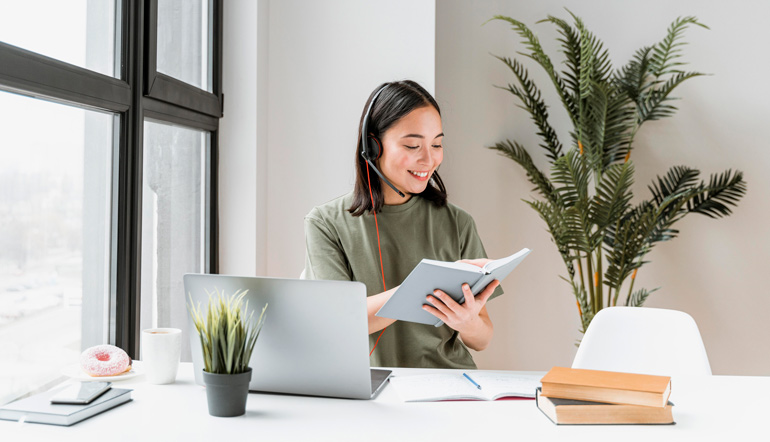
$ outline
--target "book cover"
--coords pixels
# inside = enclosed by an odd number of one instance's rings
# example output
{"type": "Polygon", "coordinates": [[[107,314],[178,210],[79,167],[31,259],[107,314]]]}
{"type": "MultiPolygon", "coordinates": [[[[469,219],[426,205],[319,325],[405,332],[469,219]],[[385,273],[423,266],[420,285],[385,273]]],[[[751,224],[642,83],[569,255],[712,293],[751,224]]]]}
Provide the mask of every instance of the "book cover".
{"type": "Polygon", "coordinates": [[[554,367],[541,379],[543,396],[558,398],[657,407],[665,407],[671,392],[671,379],[667,376],[661,376],[558,367],[554,367]]]}
{"type": "Polygon", "coordinates": [[[390,382],[403,402],[416,402],[462,400],[479,400],[490,401],[511,398],[534,398],[536,388],[540,385],[538,376],[507,373],[475,371],[467,372],[477,384],[483,388],[479,389],[459,372],[449,373],[390,377],[390,382]]]}
{"type": "Polygon", "coordinates": [[[23,419],[24,422],[69,426],[107,410],[127,402],[131,400],[130,389],[122,389],[112,388],[90,403],[84,405],[52,404],[50,399],[66,386],[15,401],[0,408],[0,419],[5,420],[18,421],[23,419]]]}
{"type": "Polygon", "coordinates": [[[516,254],[490,262],[484,267],[480,267],[469,264],[456,262],[447,262],[424,259],[417,265],[387,302],[380,309],[376,314],[377,316],[411,322],[440,326],[443,322],[424,310],[422,305],[426,304],[426,296],[433,293],[436,288],[445,292],[459,303],[464,303],[462,288],[462,283],[468,283],[473,294],[477,295],[491,282],[496,279],[501,281],[530,253],[530,249],[524,248],[516,254]]]}
{"type": "Polygon", "coordinates": [[[653,407],[595,402],[569,399],[553,398],[543,396],[540,388],[537,388],[536,403],[539,409],[553,422],[558,425],[625,424],[674,424],[672,408],[674,404],[669,401],[665,407],[653,407]]]}

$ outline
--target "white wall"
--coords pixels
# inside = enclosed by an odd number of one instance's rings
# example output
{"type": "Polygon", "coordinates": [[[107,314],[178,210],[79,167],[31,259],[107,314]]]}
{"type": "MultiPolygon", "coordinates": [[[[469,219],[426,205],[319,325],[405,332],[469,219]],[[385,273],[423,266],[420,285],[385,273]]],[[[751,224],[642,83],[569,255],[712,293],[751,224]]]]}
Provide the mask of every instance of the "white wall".
{"type": "MultiPolygon", "coordinates": [[[[691,69],[714,74],[692,80],[678,89],[680,112],[671,119],[645,124],[637,137],[633,154],[636,170],[634,191],[638,199],[649,198],[648,182],[680,163],[700,169],[706,175],[730,168],[743,170],[749,191],[732,216],[716,221],[694,214],[676,226],[681,232],[680,238],[659,245],[647,256],[651,262],[640,269],[636,287],[662,288],[649,297],[646,306],[678,309],[690,313],[699,325],[715,374],[769,374],[770,302],[765,278],[770,257],[770,228],[768,224],[770,192],[770,161],[764,129],[770,116],[770,87],[765,77],[770,69],[766,46],[770,36],[764,20],[770,13],[768,2],[665,1],[625,2],[599,0],[568,5],[606,45],[616,66],[625,64],[636,49],[662,40],[668,25],[678,16],[695,15],[712,30],[690,27],[684,52],[691,69]]],[[[531,185],[518,165],[484,148],[507,138],[523,143],[544,168],[545,163],[532,122],[510,94],[492,87],[516,81],[506,67],[489,53],[513,57],[523,49],[517,35],[502,21],[481,24],[496,14],[514,17],[533,28],[556,65],[556,33],[549,24],[534,24],[549,14],[568,19],[563,1],[547,0],[537,2],[444,0],[437,3],[437,96],[444,115],[446,158],[442,171],[450,193],[450,199],[474,215],[490,256],[503,256],[526,246],[535,250],[506,282],[507,294],[489,306],[497,334],[489,349],[475,356],[481,367],[508,369],[541,369],[571,363],[579,333],[578,315],[571,289],[558,275],[567,274],[543,222],[521,199],[531,199],[531,185]]],[[[542,70],[528,61],[531,76],[543,90],[562,142],[568,144],[570,123],[542,70]]]]}
{"type": "Polygon", "coordinates": [[[257,143],[257,118],[258,104],[257,85],[262,79],[257,70],[257,56],[258,32],[265,30],[258,20],[258,4],[252,0],[229,0],[224,6],[223,49],[223,92],[225,96],[224,114],[220,122],[219,145],[219,223],[220,272],[243,275],[256,275],[259,258],[265,254],[257,252],[264,249],[264,224],[258,216],[257,202],[259,190],[264,189],[265,177],[257,171],[263,164],[258,162],[257,143]]]}

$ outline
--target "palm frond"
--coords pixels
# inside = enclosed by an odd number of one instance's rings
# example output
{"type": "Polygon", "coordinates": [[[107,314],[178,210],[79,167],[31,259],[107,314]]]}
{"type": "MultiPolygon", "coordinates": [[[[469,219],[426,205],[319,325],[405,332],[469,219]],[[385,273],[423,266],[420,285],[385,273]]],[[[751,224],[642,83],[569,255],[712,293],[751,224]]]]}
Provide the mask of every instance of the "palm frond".
{"type": "Polygon", "coordinates": [[[565,21],[556,17],[549,15],[547,18],[538,22],[550,22],[557,26],[557,30],[561,36],[558,40],[562,46],[565,59],[564,63],[567,69],[562,71],[563,81],[567,87],[565,90],[565,106],[574,125],[576,125],[578,116],[577,101],[579,100],[580,92],[579,80],[580,76],[580,37],[578,32],[565,21]]]}
{"type": "Polygon", "coordinates": [[[739,200],[746,194],[747,188],[746,182],[743,179],[743,172],[728,170],[718,175],[712,173],[708,185],[701,185],[701,191],[694,195],[692,199],[687,202],[687,213],[698,213],[713,218],[719,218],[730,215],[732,212],[728,206],[736,206],[739,200]]]}
{"type": "Polygon", "coordinates": [[[650,68],[652,47],[647,46],[637,50],[631,60],[615,74],[614,80],[616,87],[626,95],[630,100],[634,102],[638,101],[639,96],[646,92],[654,83],[648,80],[650,68]]]}
{"type": "Polygon", "coordinates": [[[534,83],[529,78],[527,70],[516,60],[512,60],[508,58],[495,56],[497,58],[509,67],[519,82],[520,87],[509,84],[508,88],[504,88],[520,99],[521,103],[521,108],[528,111],[533,121],[539,129],[538,134],[544,142],[539,145],[546,150],[547,157],[553,162],[562,155],[562,146],[555,131],[549,124],[547,107],[541,96],[541,92],[534,83]]]}
{"type": "Polygon", "coordinates": [[[603,163],[603,151],[607,106],[607,91],[603,84],[593,82],[592,92],[587,98],[582,100],[581,124],[582,130],[580,138],[591,169],[596,170],[600,170],[603,163]]]}
{"type": "Polygon", "coordinates": [[[607,93],[607,102],[604,129],[604,134],[602,150],[602,166],[604,171],[611,165],[622,161],[625,162],[628,153],[631,147],[631,137],[636,118],[636,111],[632,102],[626,95],[611,86],[607,93]]]}
{"type": "Polygon", "coordinates": [[[561,186],[555,187],[555,191],[562,199],[566,206],[578,206],[582,209],[587,207],[588,195],[588,184],[590,181],[590,169],[584,157],[574,150],[570,150],[569,152],[555,162],[552,167],[552,176],[553,182],[561,186]]]}
{"type": "Polygon", "coordinates": [[[635,291],[627,298],[625,306],[639,307],[643,306],[644,303],[649,295],[654,292],[660,288],[649,290],[643,288],[635,291]]]}
{"type": "Polygon", "coordinates": [[[622,284],[631,274],[635,270],[644,264],[643,257],[650,251],[650,245],[648,239],[650,233],[654,231],[658,221],[658,212],[655,206],[646,201],[634,207],[607,229],[607,234],[605,238],[605,247],[607,258],[607,269],[604,275],[607,285],[618,290],[622,284]]]}
{"type": "Polygon", "coordinates": [[[708,27],[698,22],[696,17],[689,16],[687,17],[679,17],[668,27],[667,34],[661,42],[655,46],[650,68],[651,73],[656,77],[658,77],[675,72],[680,72],[677,67],[685,64],[676,60],[681,58],[681,47],[685,44],[681,39],[687,27],[692,24],[708,29],[708,27]]]}
{"type": "Polygon", "coordinates": [[[624,160],[630,144],[630,132],[635,123],[636,114],[632,103],[628,97],[618,92],[611,83],[596,83],[591,96],[583,101],[582,135],[581,140],[583,145],[588,153],[592,168],[603,172],[612,164],[624,160]]]}
{"type": "Polygon", "coordinates": [[[550,58],[544,51],[538,39],[532,31],[523,23],[512,18],[500,15],[496,15],[490,20],[500,20],[505,21],[512,25],[513,30],[520,35],[526,48],[530,50],[530,53],[524,55],[536,61],[546,72],[549,76],[565,108],[569,111],[574,105],[566,92],[566,86],[563,80],[554,68],[550,58]]]}
{"type": "Polygon", "coordinates": [[[685,81],[692,78],[704,75],[698,72],[679,72],[674,75],[660,87],[651,89],[645,94],[640,95],[636,102],[638,117],[638,123],[640,124],[646,121],[656,120],[672,116],[678,108],[669,103],[676,98],[670,96],[671,92],[685,81]]]}
{"type": "Polygon", "coordinates": [[[580,47],[580,74],[578,78],[580,87],[580,99],[586,98],[592,89],[595,83],[604,83],[609,80],[611,72],[611,64],[608,51],[603,47],[603,43],[592,33],[586,27],[582,20],[577,16],[567,9],[574,21],[579,35],[580,47]]]}
{"type": "Polygon", "coordinates": [[[597,186],[595,198],[592,201],[590,212],[591,216],[591,220],[599,229],[603,230],[616,220],[623,214],[627,212],[632,195],[631,190],[633,179],[634,168],[632,163],[628,162],[621,165],[614,165],[607,168],[601,183],[597,186]]]}
{"type": "Polygon", "coordinates": [[[653,183],[648,186],[653,196],[654,200],[657,205],[661,205],[664,199],[668,196],[682,192],[688,189],[693,188],[699,176],[700,171],[684,166],[672,166],[664,177],[657,176],[657,183],[653,183]]]}

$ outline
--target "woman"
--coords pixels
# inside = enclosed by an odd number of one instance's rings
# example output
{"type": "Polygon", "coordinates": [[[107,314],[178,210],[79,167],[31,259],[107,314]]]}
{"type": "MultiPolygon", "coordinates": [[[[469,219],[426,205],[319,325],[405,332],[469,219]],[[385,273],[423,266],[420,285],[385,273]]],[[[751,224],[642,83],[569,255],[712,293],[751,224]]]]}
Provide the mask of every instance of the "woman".
{"type": "Polygon", "coordinates": [[[466,284],[462,289],[467,300],[460,305],[439,289],[427,298],[424,308],[445,323],[439,327],[374,316],[422,258],[446,261],[462,260],[482,267],[488,260],[472,218],[468,213],[446,201],[446,191],[437,170],[443,159],[443,133],[439,106],[430,94],[413,80],[382,84],[368,98],[359,126],[359,139],[355,157],[356,183],[352,192],[313,209],[305,218],[306,252],[305,276],[312,279],[361,281],[367,286],[367,304],[372,366],[396,367],[476,368],[468,349],[481,350],[487,347],[493,335],[493,327],[485,306],[487,299],[503,293],[496,280],[474,298],[466,284]]]}

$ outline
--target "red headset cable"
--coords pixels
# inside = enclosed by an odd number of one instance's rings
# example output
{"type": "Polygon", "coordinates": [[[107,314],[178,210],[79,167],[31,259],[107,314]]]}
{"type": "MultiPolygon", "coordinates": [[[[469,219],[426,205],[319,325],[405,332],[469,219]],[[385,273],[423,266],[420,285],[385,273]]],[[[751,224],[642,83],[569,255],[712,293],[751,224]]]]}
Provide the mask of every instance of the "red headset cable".
{"type": "MultiPolygon", "coordinates": [[[[383,263],[381,249],[380,241],[379,232],[376,214],[376,211],[374,207],[374,201],[371,186],[370,176],[368,163],[366,168],[367,172],[367,178],[369,190],[372,206],[372,212],[374,216],[375,222],[379,255],[379,258],[381,266],[381,271],[384,291],[387,291],[385,280],[383,263]]],[[[378,336],[372,349],[369,356],[372,355],[382,335],[387,328],[387,326],[382,330],[378,336]]]]}

